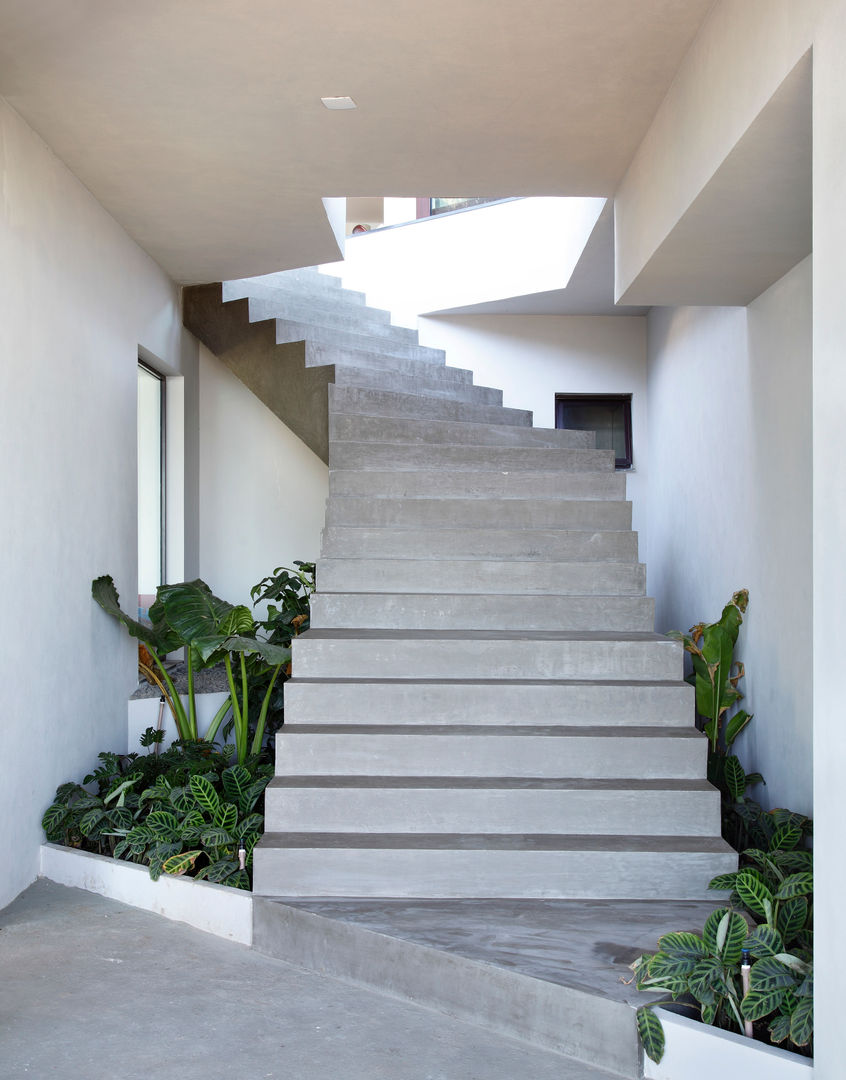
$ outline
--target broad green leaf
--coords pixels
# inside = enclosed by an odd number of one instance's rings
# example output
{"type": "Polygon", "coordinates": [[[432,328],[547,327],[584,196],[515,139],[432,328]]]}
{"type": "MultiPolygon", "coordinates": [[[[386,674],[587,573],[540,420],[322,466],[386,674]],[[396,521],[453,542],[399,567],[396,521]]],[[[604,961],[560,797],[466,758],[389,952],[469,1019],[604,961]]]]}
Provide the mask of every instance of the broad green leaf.
{"type": "Polygon", "coordinates": [[[782,989],[795,984],[795,976],[783,963],[774,956],[759,959],[752,967],[750,973],[750,988],[757,990],[769,990],[782,989]]]}
{"type": "Polygon", "coordinates": [[[808,914],[808,900],[803,896],[798,896],[787,900],[782,903],[777,914],[776,925],[785,942],[789,942],[804,928],[808,914]]]}
{"type": "Polygon", "coordinates": [[[798,1002],[792,1014],[790,1022],[790,1039],[796,1046],[804,1046],[809,1043],[813,1034],[813,999],[809,997],[802,997],[798,1002]]]}
{"type": "Polygon", "coordinates": [[[725,727],[724,736],[726,749],[730,749],[737,736],[746,728],[753,716],[744,710],[740,710],[726,722],[725,727]]]}
{"type": "Polygon", "coordinates": [[[42,819],[42,826],[44,830],[48,835],[54,835],[59,831],[63,830],[65,819],[68,813],[66,808],[58,804],[53,804],[46,811],[42,819]]]}
{"type": "Polygon", "coordinates": [[[777,1044],[782,1042],[789,1037],[791,1019],[790,1015],[782,1015],[784,1014],[775,1017],[769,1027],[769,1031],[772,1043],[777,1044]]]}
{"type": "Polygon", "coordinates": [[[260,655],[265,662],[275,667],[289,662],[291,658],[291,649],[257,639],[238,635],[230,635],[225,638],[222,646],[226,651],[231,652],[260,655]]]}
{"type": "Polygon", "coordinates": [[[724,771],[725,779],[728,790],[732,797],[736,800],[742,800],[746,787],[746,775],[738,758],[734,754],[726,757],[724,771]]]}
{"type": "Polygon", "coordinates": [[[694,969],[696,962],[696,957],[658,952],[650,961],[648,965],[648,973],[650,978],[665,981],[670,978],[687,977],[694,969]]]}
{"type": "Polygon", "coordinates": [[[735,888],[744,906],[754,914],[769,920],[772,911],[773,895],[752,868],[746,868],[738,873],[735,884],[735,888]]]}
{"type": "Polygon", "coordinates": [[[719,875],[713,878],[709,883],[708,888],[710,889],[724,891],[734,889],[737,877],[739,872],[735,871],[730,873],[719,875]]]}
{"type": "Polygon", "coordinates": [[[213,816],[217,811],[220,801],[219,796],[210,782],[202,775],[195,774],[191,776],[189,783],[190,788],[196,802],[203,811],[213,816]]]}
{"type": "Polygon", "coordinates": [[[795,849],[801,841],[802,835],[801,829],[791,823],[787,823],[777,828],[770,842],[769,847],[770,851],[782,850],[787,851],[795,849]]]}
{"type": "Polygon", "coordinates": [[[204,868],[203,876],[210,881],[220,883],[224,882],[231,874],[239,869],[238,863],[230,859],[221,859],[204,868]]]}
{"type": "Polygon", "coordinates": [[[794,850],[792,851],[781,851],[774,854],[773,858],[780,869],[786,873],[801,872],[813,872],[813,852],[805,850],[794,850]]]}
{"type": "Polygon", "coordinates": [[[723,964],[730,966],[738,964],[741,958],[741,952],[744,947],[748,932],[748,927],[745,919],[740,913],[731,911],[728,915],[726,935],[721,954],[723,964]]]}
{"type": "Polygon", "coordinates": [[[249,786],[251,779],[251,775],[248,769],[241,765],[236,764],[224,770],[221,774],[221,779],[225,795],[230,802],[239,804],[249,786]]]}
{"type": "Polygon", "coordinates": [[[795,897],[808,895],[813,892],[813,874],[806,872],[801,872],[787,877],[781,884],[776,893],[776,899],[785,900],[795,897]]]}
{"type": "Polygon", "coordinates": [[[702,939],[695,933],[681,931],[667,933],[658,940],[659,949],[664,953],[670,953],[679,958],[685,957],[695,960],[706,957],[708,953],[707,947],[702,939]]]}
{"type": "Polygon", "coordinates": [[[749,935],[746,939],[745,946],[756,959],[775,956],[783,951],[784,945],[781,934],[774,928],[764,925],[758,925],[749,935]]]}
{"type": "Polygon", "coordinates": [[[161,586],[158,591],[158,602],[168,623],[184,642],[194,645],[206,661],[215,650],[214,646],[207,650],[200,646],[200,642],[208,643],[217,637],[226,636],[221,629],[234,610],[234,606],[213,595],[207,584],[198,579],[190,582],[161,586]]]}
{"type": "Polygon", "coordinates": [[[236,806],[231,803],[224,803],[222,802],[213,816],[213,824],[218,827],[231,833],[235,830],[238,819],[238,811],[236,806]]]}
{"type": "Polygon", "coordinates": [[[695,997],[700,1004],[715,1004],[717,995],[715,987],[719,986],[721,963],[719,959],[714,956],[696,963],[688,978],[688,985],[690,993],[695,997]]]}
{"type": "Polygon", "coordinates": [[[654,1062],[660,1063],[665,1049],[665,1039],[663,1029],[660,1021],[649,1006],[642,1006],[637,1011],[636,1017],[638,1033],[646,1055],[654,1062]]]}
{"type": "Polygon", "coordinates": [[[172,875],[182,875],[194,868],[196,862],[199,856],[203,854],[201,850],[194,850],[192,851],[182,852],[172,856],[163,862],[163,869],[165,873],[172,875]]]}
{"type": "Polygon", "coordinates": [[[729,910],[725,908],[718,908],[710,914],[705,923],[702,936],[708,951],[717,955],[721,953],[728,929],[728,920],[729,910]]]}
{"type": "Polygon", "coordinates": [[[795,989],[795,991],[797,998],[808,997],[813,997],[814,980],[813,975],[809,973],[795,989]]]}
{"type": "Polygon", "coordinates": [[[712,1004],[703,1004],[701,1010],[701,1018],[704,1023],[711,1025],[713,1025],[716,1019],[718,1010],[718,1003],[712,1004]]]}
{"type": "Polygon", "coordinates": [[[78,823],[79,831],[84,835],[89,837],[96,834],[99,830],[99,827],[107,822],[108,818],[106,813],[101,806],[88,811],[82,816],[78,823]]]}
{"type": "Polygon", "coordinates": [[[806,976],[812,973],[813,968],[811,963],[791,953],[780,953],[775,957],[799,976],[806,976]]]}
{"type": "Polygon", "coordinates": [[[753,990],[746,994],[741,1003],[741,1011],[744,1019],[753,1021],[760,1020],[776,1010],[782,1002],[784,995],[784,989],[766,990],[753,990]]]}
{"type": "Polygon", "coordinates": [[[155,810],[150,812],[145,820],[146,826],[155,833],[156,837],[169,838],[178,836],[180,831],[180,823],[177,817],[173,813],[163,810],[155,810]]]}
{"type": "Polygon", "coordinates": [[[249,891],[250,887],[249,877],[246,870],[237,869],[226,878],[225,883],[228,887],[233,887],[249,891]]]}
{"type": "Polygon", "coordinates": [[[234,841],[230,833],[221,828],[212,828],[204,831],[201,835],[201,842],[204,847],[211,848],[230,847],[234,845],[234,841]]]}
{"type": "Polygon", "coordinates": [[[119,603],[119,596],[111,576],[104,575],[92,581],[92,596],[103,609],[122,623],[131,635],[142,642],[162,657],[177,648],[182,644],[177,633],[172,630],[163,619],[153,617],[159,612],[154,612],[155,605],[150,610],[152,626],[133,619],[121,610],[119,603]]]}
{"type": "Polygon", "coordinates": [[[251,814],[240,822],[235,832],[235,836],[236,840],[246,839],[252,833],[261,834],[264,819],[262,815],[258,814],[251,814]]]}

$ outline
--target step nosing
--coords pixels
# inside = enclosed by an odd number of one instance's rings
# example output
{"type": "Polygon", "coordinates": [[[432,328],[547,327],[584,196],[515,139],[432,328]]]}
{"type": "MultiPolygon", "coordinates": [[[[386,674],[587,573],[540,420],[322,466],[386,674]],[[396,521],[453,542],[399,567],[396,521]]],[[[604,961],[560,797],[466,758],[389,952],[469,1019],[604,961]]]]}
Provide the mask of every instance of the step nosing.
{"type": "Polygon", "coordinates": [[[678,725],[625,727],[601,725],[540,725],[479,724],[465,725],[453,723],[439,724],[416,724],[412,729],[407,725],[375,724],[317,724],[297,723],[292,727],[283,729],[290,735],[378,735],[417,738],[432,736],[448,738],[453,737],[523,738],[594,739],[610,738],[617,740],[628,738],[643,739],[701,739],[705,737],[695,727],[678,725]]]}
{"type": "Polygon", "coordinates": [[[457,790],[575,791],[620,792],[677,792],[682,791],[712,793],[716,791],[707,781],[682,779],[643,779],[501,776],[471,777],[439,776],[343,775],[302,775],[274,776],[268,790],[289,789],[329,788],[376,791],[384,789],[457,790]]]}
{"type": "Polygon", "coordinates": [[[604,851],[609,853],[628,852],[692,854],[732,851],[725,841],[699,835],[690,836],[535,833],[411,833],[265,832],[260,848],[312,849],[425,850],[465,851],[470,850],[560,852],[604,851]]]}

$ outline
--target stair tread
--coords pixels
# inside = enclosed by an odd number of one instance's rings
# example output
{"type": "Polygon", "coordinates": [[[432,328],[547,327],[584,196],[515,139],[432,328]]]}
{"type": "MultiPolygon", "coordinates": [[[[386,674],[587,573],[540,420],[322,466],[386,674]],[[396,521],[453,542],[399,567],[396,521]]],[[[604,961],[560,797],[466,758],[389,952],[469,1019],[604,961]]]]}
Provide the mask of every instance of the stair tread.
{"type": "Polygon", "coordinates": [[[274,776],[269,788],[428,789],[515,790],[591,790],[612,792],[619,791],[660,791],[715,792],[713,786],[705,780],[677,779],[638,779],[555,777],[491,776],[481,777],[440,776],[325,775],[304,775],[274,776]]]}
{"type": "Polygon", "coordinates": [[[466,725],[450,724],[415,725],[411,731],[407,725],[375,724],[336,725],[328,724],[311,725],[307,724],[297,724],[287,729],[287,734],[354,735],[378,735],[414,737],[436,736],[443,737],[466,736],[564,738],[570,739],[585,738],[611,738],[618,740],[625,738],[646,738],[661,739],[668,738],[701,740],[705,736],[693,726],[631,727],[599,726],[530,725],[492,724],[466,725]]]}
{"type": "Polygon", "coordinates": [[[421,641],[432,640],[510,641],[508,640],[532,641],[654,643],[681,649],[680,645],[671,638],[649,631],[612,631],[519,630],[399,630],[372,628],[311,628],[297,638],[298,642],[313,639],[421,641]]]}
{"type": "Polygon", "coordinates": [[[690,836],[575,834],[421,833],[342,833],[265,832],[259,846],[285,848],[348,848],[391,850],[445,850],[462,851],[477,850],[500,851],[600,851],[613,852],[640,851],[654,853],[736,853],[723,839],[714,837],[690,836]]]}

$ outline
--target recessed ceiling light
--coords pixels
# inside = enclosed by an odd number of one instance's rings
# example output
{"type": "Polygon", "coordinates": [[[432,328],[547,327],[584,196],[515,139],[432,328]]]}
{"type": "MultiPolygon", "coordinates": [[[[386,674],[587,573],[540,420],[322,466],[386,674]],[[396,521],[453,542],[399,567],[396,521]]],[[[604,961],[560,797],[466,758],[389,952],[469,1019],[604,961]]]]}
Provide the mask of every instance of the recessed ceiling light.
{"type": "Polygon", "coordinates": [[[355,102],[350,96],[339,96],[337,97],[322,97],[321,101],[326,108],[332,110],[348,110],[358,108],[355,102]]]}

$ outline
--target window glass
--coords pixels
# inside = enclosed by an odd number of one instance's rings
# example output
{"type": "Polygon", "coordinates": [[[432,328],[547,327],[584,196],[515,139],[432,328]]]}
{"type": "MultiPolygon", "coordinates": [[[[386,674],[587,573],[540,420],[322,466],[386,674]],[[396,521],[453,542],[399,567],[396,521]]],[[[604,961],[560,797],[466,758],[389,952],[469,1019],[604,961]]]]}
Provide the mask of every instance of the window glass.
{"type": "Polygon", "coordinates": [[[138,365],[137,432],[138,478],[138,575],[139,615],[144,616],[155,595],[156,589],[164,580],[163,540],[164,534],[163,497],[163,441],[164,379],[144,365],[138,365]]]}
{"type": "Polygon", "coordinates": [[[631,416],[631,395],[575,395],[557,394],[556,399],[556,428],[562,428],[596,432],[596,448],[614,450],[616,468],[630,468],[632,463],[631,416]]]}

